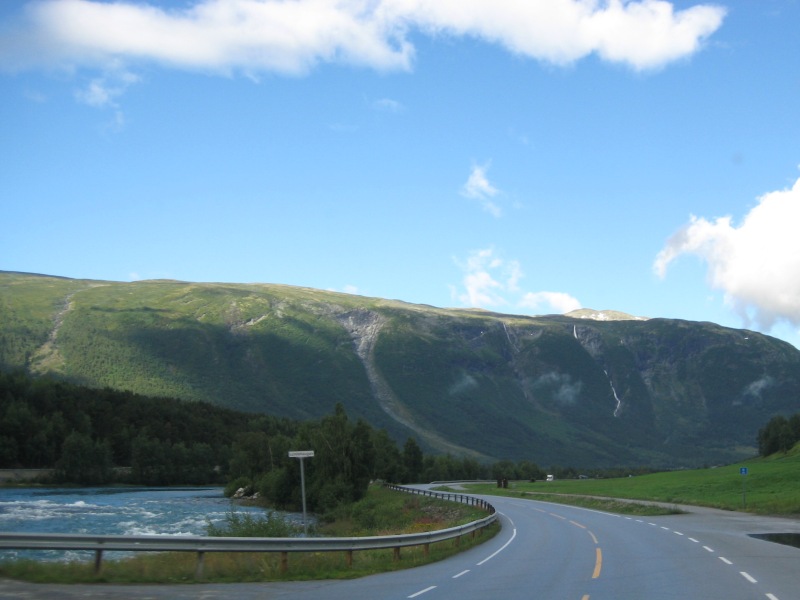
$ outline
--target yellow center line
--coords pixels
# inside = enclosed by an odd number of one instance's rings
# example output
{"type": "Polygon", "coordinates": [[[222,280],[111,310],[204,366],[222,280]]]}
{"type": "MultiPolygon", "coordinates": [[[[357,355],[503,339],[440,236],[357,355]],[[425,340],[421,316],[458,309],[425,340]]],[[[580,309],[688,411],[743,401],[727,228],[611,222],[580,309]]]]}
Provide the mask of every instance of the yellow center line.
{"type": "Polygon", "coordinates": [[[587,594],[582,597],[582,600],[589,600],[590,596],[587,594]]]}
{"type": "Polygon", "coordinates": [[[594,571],[592,577],[594,579],[599,578],[602,566],[602,552],[599,546],[596,550],[596,563],[594,571]]]}

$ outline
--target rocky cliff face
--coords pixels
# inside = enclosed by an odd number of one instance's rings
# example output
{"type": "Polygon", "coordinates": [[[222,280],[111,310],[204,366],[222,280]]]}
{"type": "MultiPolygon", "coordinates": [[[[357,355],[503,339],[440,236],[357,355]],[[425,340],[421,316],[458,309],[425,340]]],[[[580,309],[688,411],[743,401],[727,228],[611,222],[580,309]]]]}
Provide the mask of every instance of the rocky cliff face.
{"type": "Polygon", "coordinates": [[[229,407],[302,419],[326,415],[336,402],[342,402],[349,414],[386,428],[401,441],[414,434],[429,450],[489,459],[529,459],[543,465],[607,466],[638,465],[673,467],[732,461],[754,452],[756,432],[772,415],[800,411],[800,352],[784,342],[752,332],[678,320],[623,318],[617,313],[590,311],[570,316],[523,317],[468,310],[450,310],[278,285],[199,284],[180,282],[89,282],[0,272],[0,367],[54,374],[85,384],[207,401],[229,407]]]}

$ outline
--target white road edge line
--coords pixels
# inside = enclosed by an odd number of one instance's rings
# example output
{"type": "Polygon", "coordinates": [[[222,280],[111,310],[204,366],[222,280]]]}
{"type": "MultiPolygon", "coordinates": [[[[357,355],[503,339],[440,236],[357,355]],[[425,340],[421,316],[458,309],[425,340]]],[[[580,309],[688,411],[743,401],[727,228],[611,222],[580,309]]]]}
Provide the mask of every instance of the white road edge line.
{"type": "Polygon", "coordinates": [[[511,538],[501,547],[496,551],[483,560],[479,562],[476,566],[480,566],[487,562],[493,558],[505,549],[515,538],[517,534],[517,530],[512,521],[509,517],[509,522],[511,522],[513,529],[511,538]]]}
{"type": "Polygon", "coordinates": [[[750,575],[746,572],[743,571],[739,573],[751,583],[757,583],[757,580],[750,575]]]}
{"type": "Polygon", "coordinates": [[[470,572],[470,570],[468,569],[457,574],[452,577],[454,579],[458,578],[470,572]]]}
{"type": "Polygon", "coordinates": [[[429,586],[431,587],[426,588],[407,597],[408,599],[414,598],[430,591],[434,589],[438,586],[429,586]]]}

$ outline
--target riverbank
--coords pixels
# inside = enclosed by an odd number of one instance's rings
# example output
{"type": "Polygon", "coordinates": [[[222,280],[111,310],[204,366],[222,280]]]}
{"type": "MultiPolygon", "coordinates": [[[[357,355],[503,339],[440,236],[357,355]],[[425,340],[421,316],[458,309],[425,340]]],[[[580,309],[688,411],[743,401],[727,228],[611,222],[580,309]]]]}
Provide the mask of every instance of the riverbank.
{"type": "MultiPolygon", "coordinates": [[[[391,549],[357,552],[350,556],[343,552],[309,553],[292,553],[290,559],[271,553],[209,553],[204,557],[203,580],[215,582],[250,581],[280,581],[360,577],[371,574],[413,567],[443,559],[487,540],[499,530],[499,525],[492,525],[479,535],[462,537],[455,541],[405,548],[399,556],[391,549]]],[[[337,510],[333,521],[319,525],[318,534],[330,536],[361,536],[415,533],[449,528],[483,518],[487,513],[474,507],[432,498],[395,492],[375,486],[361,502],[337,510]]],[[[182,583],[195,581],[197,558],[193,553],[160,553],[137,555],[126,559],[105,561],[102,572],[95,575],[91,559],[44,564],[39,561],[21,560],[0,564],[0,577],[46,583],[84,583],[88,582],[135,583],[182,583]]]]}
{"type": "Polygon", "coordinates": [[[9,484],[27,484],[46,481],[52,479],[56,469],[27,469],[21,468],[19,469],[0,469],[0,485],[9,484]]]}

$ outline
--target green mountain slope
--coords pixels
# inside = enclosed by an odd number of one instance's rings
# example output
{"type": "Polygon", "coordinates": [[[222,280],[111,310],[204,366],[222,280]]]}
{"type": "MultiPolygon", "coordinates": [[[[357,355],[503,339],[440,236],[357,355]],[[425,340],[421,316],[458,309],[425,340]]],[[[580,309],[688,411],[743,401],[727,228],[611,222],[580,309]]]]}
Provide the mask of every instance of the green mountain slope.
{"type": "Polygon", "coordinates": [[[529,459],[538,463],[586,466],[644,465],[670,467],[727,461],[753,454],[757,430],[775,414],[800,411],[800,352],[791,345],[758,333],[725,328],[713,324],[660,319],[595,320],[568,316],[522,317],[471,310],[452,310],[280,285],[187,283],[174,281],[102,282],[0,272],[0,369],[23,368],[34,374],[54,374],[89,386],[105,386],[147,394],[208,401],[218,405],[297,419],[320,418],[340,401],[350,415],[387,429],[400,440],[413,433],[429,450],[485,458],[529,459]]]}

